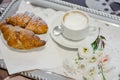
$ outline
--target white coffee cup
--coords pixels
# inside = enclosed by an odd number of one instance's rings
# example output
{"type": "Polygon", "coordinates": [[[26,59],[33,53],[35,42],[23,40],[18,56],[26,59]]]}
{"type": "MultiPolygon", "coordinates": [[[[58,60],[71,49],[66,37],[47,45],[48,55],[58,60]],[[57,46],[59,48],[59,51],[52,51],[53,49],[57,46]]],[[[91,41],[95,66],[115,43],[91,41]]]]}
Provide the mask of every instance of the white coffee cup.
{"type": "Polygon", "coordinates": [[[62,24],[61,22],[62,25],[61,26],[63,30],[62,34],[63,34],[64,37],[70,40],[81,40],[87,37],[87,36],[89,32],[89,24],[88,26],[89,22],[89,16],[85,13],[81,11],[77,10],[70,10],[72,11],[68,11],[63,15],[62,20],[62,24]]]}

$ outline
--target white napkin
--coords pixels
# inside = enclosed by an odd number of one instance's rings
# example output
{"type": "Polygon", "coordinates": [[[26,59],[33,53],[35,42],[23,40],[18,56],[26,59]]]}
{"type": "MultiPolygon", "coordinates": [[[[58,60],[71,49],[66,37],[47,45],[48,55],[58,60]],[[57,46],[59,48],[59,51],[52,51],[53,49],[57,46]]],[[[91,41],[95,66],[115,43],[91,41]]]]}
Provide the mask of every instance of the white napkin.
{"type": "Polygon", "coordinates": [[[1,50],[1,51],[3,55],[4,60],[6,64],[9,74],[11,74],[26,70],[39,69],[39,68],[42,69],[47,69],[54,68],[60,66],[61,66],[62,62],[62,60],[60,59],[62,59],[58,53],[57,55],[58,51],[54,48],[56,47],[53,45],[49,45],[51,44],[51,40],[49,38],[49,41],[47,43],[45,48],[38,51],[28,52],[23,52],[25,53],[10,50],[9,48],[8,50],[8,46],[7,48],[2,41],[3,40],[0,40],[1,48],[0,46],[1,50]]]}

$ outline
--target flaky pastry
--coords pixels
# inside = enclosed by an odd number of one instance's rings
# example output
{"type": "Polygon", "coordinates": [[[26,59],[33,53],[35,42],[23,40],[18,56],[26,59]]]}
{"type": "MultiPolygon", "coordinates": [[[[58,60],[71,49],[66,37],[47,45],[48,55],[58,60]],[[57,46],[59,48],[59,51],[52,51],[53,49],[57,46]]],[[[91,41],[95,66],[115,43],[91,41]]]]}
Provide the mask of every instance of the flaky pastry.
{"type": "Polygon", "coordinates": [[[25,50],[39,47],[43,46],[47,43],[45,41],[40,39],[39,37],[35,35],[35,33],[29,30],[24,29],[17,26],[15,27],[11,26],[13,25],[3,23],[3,24],[0,25],[1,32],[3,33],[3,37],[4,37],[8,45],[16,49],[24,49],[25,50]]]}
{"type": "Polygon", "coordinates": [[[15,26],[19,26],[26,29],[30,30],[37,34],[43,34],[47,32],[48,31],[48,27],[47,24],[43,21],[44,20],[39,17],[34,15],[34,14],[27,12],[23,13],[19,13],[14,15],[7,18],[6,21],[7,23],[12,25],[15,26]]]}

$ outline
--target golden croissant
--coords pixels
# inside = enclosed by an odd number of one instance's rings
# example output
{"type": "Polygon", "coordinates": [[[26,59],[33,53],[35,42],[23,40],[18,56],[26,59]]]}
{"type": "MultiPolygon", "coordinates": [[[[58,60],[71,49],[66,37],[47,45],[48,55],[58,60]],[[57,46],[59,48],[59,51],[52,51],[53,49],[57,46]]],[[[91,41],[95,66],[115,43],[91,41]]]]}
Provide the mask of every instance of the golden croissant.
{"type": "Polygon", "coordinates": [[[47,32],[48,31],[48,27],[46,23],[39,17],[34,15],[34,14],[27,12],[23,13],[16,14],[7,18],[6,21],[8,24],[11,24],[15,26],[19,26],[26,29],[30,30],[37,34],[43,34],[47,32]]]}
{"type": "Polygon", "coordinates": [[[35,33],[29,30],[24,29],[19,27],[18,26],[14,27],[12,25],[4,23],[2,23],[1,25],[0,23],[0,27],[2,34],[3,32],[3,37],[4,37],[8,45],[16,49],[25,49],[25,50],[39,47],[43,46],[47,43],[45,41],[40,39],[39,37],[35,35],[35,33]]]}

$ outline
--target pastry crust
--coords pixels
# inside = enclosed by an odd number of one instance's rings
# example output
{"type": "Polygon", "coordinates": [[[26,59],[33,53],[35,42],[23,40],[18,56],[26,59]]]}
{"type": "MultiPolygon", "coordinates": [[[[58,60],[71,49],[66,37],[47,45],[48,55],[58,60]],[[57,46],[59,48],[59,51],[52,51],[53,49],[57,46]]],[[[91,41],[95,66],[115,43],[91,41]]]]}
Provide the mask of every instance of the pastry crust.
{"type": "Polygon", "coordinates": [[[27,12],[23,13],[18,13],[14,15],[9,17],[4,21],[0,23],[0,28],[4,38],[9,46],[10,46],[16,49],[25,49],[23,50],[30,49],[40,47],[45,45],[46,43],[46,41],[40,39],[36,34],[43,34],[47,33],[48,29],[48,27],[46,23],[39,17],[38,16],[34,16],[34,14],[32,13],[27,12]]]}
{"type": "Polygon", "coordinates": [[[47,43],[45,41],[40,39],[39,37],[34,34],[34,32],[24,29],[23,29],[17,26],[15,27],[11,26],[13,25],[6,24],[4,24],[0,26],[1,28],[1,32],[2,32],[5,39],[8,45],[16,49],[24,49],[25,50],[39,47],[43,46],[47,43]]]}
{"type": "Polygon", "coordinates": [[[39,17],[37,16],[33,16],[31,20],[30,20],[28,24],[25,28],[32,31],[37,34],[43,34],[47,32],[48,30],[47,24],[39,17]]]}
{"type": "Polygon", "coordinates": [[[8,24],[12,24],[14,26],[19,26],[25,28],[23,27],[27,27],[26,26],[31,19],[34,15],[33,13],[25,12],[24,14],[22,13],[18,13],[14,15],[7,18],[6,21],[8,24]]]}
{"type": "Polygon", "coordinates": [[[30,30],[37,34],[43,34],[47,32],[48,31],[48,27],[46,23],[39,17],[34,15],[34,14],[27,12],[26,11],[23,15],[23,13],[19,13],[14,15],[7,18],[6,21],[7,23],[12,25],[15,26],[19,26],[26,29],[30,30]]]}

